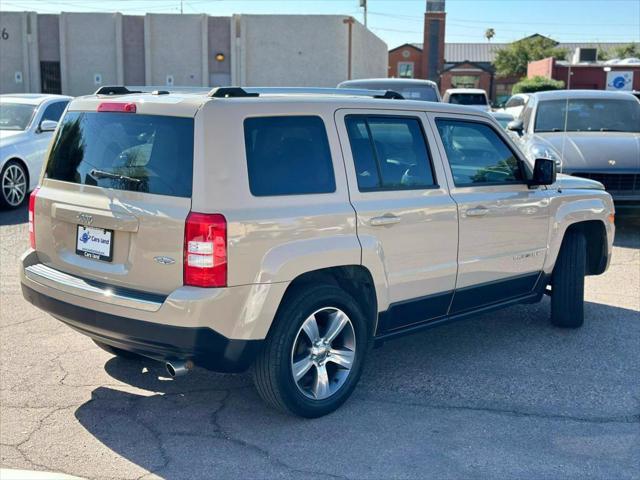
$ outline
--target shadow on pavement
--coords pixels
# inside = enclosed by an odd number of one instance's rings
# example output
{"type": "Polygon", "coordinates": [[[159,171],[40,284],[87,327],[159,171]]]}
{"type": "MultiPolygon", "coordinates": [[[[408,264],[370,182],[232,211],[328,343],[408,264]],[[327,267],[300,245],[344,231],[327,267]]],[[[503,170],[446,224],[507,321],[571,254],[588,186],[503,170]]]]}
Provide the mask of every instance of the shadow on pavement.
{"type": "Polygon", "coordinates": [[[616,213],[616,235],[614,241],[614,245],[618,247],[633,248],[640,249],[640,209],[636,211],[622,211],[616,213]]]}
{"type": "MultiPolygon", "coordinates": [[[[276,456],[285,449],[289,459],[308,454],[309,444],[294,440],[306,431],[312,438],[316,428],[348,431],[350,440],[369,442],[370,429],[358,427],[364,422],[385,424],[398,408],[410,408],[412,400],[405,398],[405,390],[417,389],[420,401],[427,407],[446,404],[448,410],[434,410],[432,415],[451,416],[450,409],[545,410],[550,397],[565,395],[557,390],[563,381],[547,374],[563,367],[562,375],[570,378],[568,406],[579,402],[574,395],[590,394],[594,383],[593,375],[607,375],[608,352],[593,351],[593,345],[604,341],[602,333],[612,330],[611,323],[636,318],[637,312],[598,303],[586,303],[587,322],[582,330],[568,330],[552,327],[548,322],[548,304],[512,307],[501,317],[486,315],[479,319],[455,323],[387,344],[372,357],[353,399],[334,414],[317,420],[304,420],[275,413],[259,400],[248,374],[224,375],[198,369],[177,380],[168,380],[162,364],[146,359],[135,360],[111,359],[104,366],[110,377],[146,391],[144,395],[102,386],[92,391],[92,399],[76,409],[75,416],[84,428],[107,447],[134,463],[165,478],[213,478],[246,476],[259,470],[263,477],[281,476],[283,472],[294,477],[304,475],[276,456]],[[464,388],[454,380],[442,394],[442,377],[456,378],[464,370],[475,371],[464,388]],[[506,402],[492,399],[509,385],[521,393],[510,392],[506,402]],[[278,433],[271,443],[264,445],[265,429],[278,433]],[[366,398],[383,395],[388,403],[372,404],[366,398]]],[[[398,442],[393,451],[404,448],[401,443],[414,442],[416,437],[396,438],[378,438],[382,445],[398,442]]],[[[338,464],[348,464],[353,451],[348,448],[336,452],[338,464]]],[[[378,451],[359,451],[360,462],[374,462],[378,451]]],[[[438,434],[455,438],[458,433],[445,421],[451,431],[438,434]]],[[[431,432],[417,433],[428,443],[431,432]]]]}
{"type": "Polygon", "coordinates": [[[11,225],[15,225],[25,223],[28,221],[28,204],[26,201],[23,205],[18,208],[11,210],[0,210],[0,226],[11,225]]]}

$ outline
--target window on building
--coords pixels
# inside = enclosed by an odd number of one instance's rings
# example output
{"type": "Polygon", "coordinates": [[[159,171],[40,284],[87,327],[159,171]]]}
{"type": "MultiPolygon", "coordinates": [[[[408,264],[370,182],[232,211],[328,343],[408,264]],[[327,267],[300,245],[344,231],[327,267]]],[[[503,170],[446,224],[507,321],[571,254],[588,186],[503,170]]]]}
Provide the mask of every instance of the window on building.
{"type": "Polygon", "coordinates": [[[414,78],[414,62],[399,62],[398,65],[398,76],[401,78],[414,78]]]}
{"type": "Polygon", "coordinates": [[[250,188],[251,193],[256,196],[265,196],[330,193],[335,191],[335,180],[331,154],[325,126],[321,118],[316,116],[251,117],[244,121],[245,142],[250,188]]]}
{"type": "Polygon", "coordinates": [[[346,118],[346,122],[359,191],[418,189],[430,188],[435,186],[434,176],[424,135],[419,120],[415,118],[405,117],[351,115],[346,118]]]}
{"type": "Polygon", "coordinates": [[[453,75],[451,78],[451,83],[453,88],[479,88],[480,78],[478,75],[453,75]]]}
{"type": "Polygon", "coordinates": [[[438,119],[436,123],[452,172],[455,185],[459,187],[469,186],[519,183],[522,179],[522,173],[516,156],[497,133],[488,125],[482,123],[443,119],[438,119]]]}

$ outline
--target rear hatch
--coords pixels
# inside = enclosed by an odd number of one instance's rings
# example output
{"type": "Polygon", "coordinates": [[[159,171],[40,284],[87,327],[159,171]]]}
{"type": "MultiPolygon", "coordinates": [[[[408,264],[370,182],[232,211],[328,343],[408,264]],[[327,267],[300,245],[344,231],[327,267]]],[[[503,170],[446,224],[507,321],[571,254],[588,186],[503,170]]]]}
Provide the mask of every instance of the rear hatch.
{"type": "Polygon", "coordinates": [[[194,147],[194,117],[197,109],[175,108],[182,116],[158,114],[162,109],[156,104],[145,109],[145,101],[97,101],[82,100],[73,105],[63,118],[52,146],[40,189],[37,195],[35,222],[36,248],[39,260],[46,265],[69,274],[111,285],[166,295],[183,284],[183,250],[185,221],[191,206],[194,147]]]}

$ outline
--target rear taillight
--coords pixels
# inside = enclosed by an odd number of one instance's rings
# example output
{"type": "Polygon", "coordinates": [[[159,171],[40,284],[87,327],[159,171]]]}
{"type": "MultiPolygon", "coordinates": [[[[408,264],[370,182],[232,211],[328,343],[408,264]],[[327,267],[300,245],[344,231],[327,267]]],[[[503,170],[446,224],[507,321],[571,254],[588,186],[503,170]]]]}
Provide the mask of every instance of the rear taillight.
{"type": "Polygon", "coordinates": [[[28,221],[29,239],[31,249],[36,249],[35,238],[35,228],[34,224],[35,220],[35,205],[37,194],[40,188],[38,187],[32,191],[29,200],[28,221]]]}
{"type": "Polygon", "coordinates": [[[227,283],[227,229],[225,216],[218,214],[206,214],[190,212],[186,220],[184,250],[184,284],[189,286],[206,287],[225,287],[227,283]]]}

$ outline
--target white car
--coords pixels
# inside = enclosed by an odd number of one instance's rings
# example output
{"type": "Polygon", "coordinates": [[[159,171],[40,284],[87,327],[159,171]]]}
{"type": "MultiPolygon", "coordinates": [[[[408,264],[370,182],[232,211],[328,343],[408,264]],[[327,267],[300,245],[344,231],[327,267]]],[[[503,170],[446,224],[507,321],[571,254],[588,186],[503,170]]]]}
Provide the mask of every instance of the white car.
{"type": "Polygon", "coordinates": [[[446,90],[442,102],[467,106],[481,111],[490,112],[491,110],[490,104],[485,90],[468,88],[455,88],[446,90]]]}
{"type": "Polygon", "coordinates": [[[46,94],[9,94],[0,96],[0,208],[16,208],[22,204],[30,191],[37,185],[45,155],[58,121],[72,97],[46,94]]]}
{"type": "Polygon", "coordinates": [[[529,94],[513,94],[509,99],[504,105],[504,107],[497,111],[511,114],[514,118],[518,118],[528,101],[531,95],[529,94]]]}

